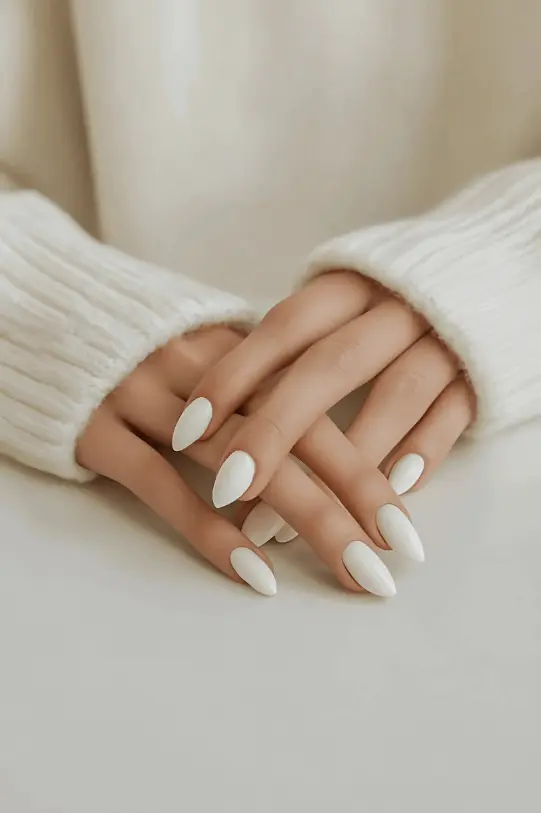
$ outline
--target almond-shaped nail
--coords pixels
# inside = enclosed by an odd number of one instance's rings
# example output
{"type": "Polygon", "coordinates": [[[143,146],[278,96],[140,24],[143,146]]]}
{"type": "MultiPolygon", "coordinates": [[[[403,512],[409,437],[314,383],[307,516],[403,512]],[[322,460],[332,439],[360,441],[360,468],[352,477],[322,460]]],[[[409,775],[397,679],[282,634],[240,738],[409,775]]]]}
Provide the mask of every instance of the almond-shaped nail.
{"type": "Polygon", "coordinates": [[[286,543],[291,541],[298,536],[298,532],[290,525],[286,523],[275,535],[276,542],[281,543],[286,543]]]}
{"type": "Polygon", "coordinates": [[[391,574],[386,566],[373,550],[361,541],[352,541],[343,553],[342,558],[344,565],[354,580],[366,590],[376,595],[384,597],[393,597],[396,593],[396,586],[391,574]]]}
{"type": "Polygon", "coordinates": [[[213,414],[212,404],[209,400],[203,397],[199,397],[189,404],[182,413],[175,427],[172,438],[172,447],[174,451],[181,451],[187,448],[201,438],[211,422],[213,414]]]}
{"type": "Polygon", "coordinates": [[[425,463],[423,457],[418,454],[410,453],[398,460],[391,469],[388,480],[394,491],[399,495],[404,494],[412,488],[420,478],[424,470],[425,463]]]}
{"type": "Polygon", "coordinates": [[[398,506],[392,504],[388,504],[379,508],[376,514],[376,523],[381,536],[393,550],[419,563],[424,562],[425,556],[422,543],[414,527],[408,518],[398,506]]]}
{"type": "Polygon", "coordinates": [[[249,454],[243,451],[234,451],[223,463],[216,476],[212,494],[213,503],[215,507],[220,508],[230,504],[238,499],[247,491],[253,480],[255,473],[255,462],[249,454]]]}
{"type": "Polygon", "coordinates": [[[230,559],[231,565],[240,578],[244,581],[256,591],[265,596],[274,596],[277,591],[277,586],[274,574],[264,561],[253,551],[248,548],[239,547],[233,550],[230,555],[230,559]]]}
{"type": "Polygon", "coordinates": [[[276,511],[269,505],[261,500],[246,517],[242,526],[242,532],[255,546],[260,547],[267,543],[284,525],[284,521],[276,511]]]}

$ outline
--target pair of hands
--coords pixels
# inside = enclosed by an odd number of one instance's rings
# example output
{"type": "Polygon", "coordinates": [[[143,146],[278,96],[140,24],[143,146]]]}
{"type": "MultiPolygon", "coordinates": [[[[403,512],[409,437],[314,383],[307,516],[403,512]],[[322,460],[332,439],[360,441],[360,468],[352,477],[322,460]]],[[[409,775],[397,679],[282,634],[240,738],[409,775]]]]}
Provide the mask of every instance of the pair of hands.
{"type": "Polygon", "coordinates": [[[270,561],[260,546],[275,535],[284,541],[299,533],[325,562],[345,589],[389,596],[397,592],[392,576],[375,551],[390,548],[420,562],[424,557],[422,544],[398,495],[425,480],[473,420],[473,398],[452,354],[434,337],[425,321],[394,297],[355,272],[339,271],[324,275],[273,308],[246,339],[227,327],[209,328],[173,340],[142,363],[99,407],[79,442],[76,454],[82,466],[120,482],[187,538],[201,554],[232,579],[245,581],[261,594],[274,595],[276,584],[270,561]],[[213,491],[213,503],[219,508],[240,498],[245,504],[239,515],[240,530],[194,494],[153,444],[181,450],[206,467],[218,472],[213,491]],[[373,384],[364,405],[344,435],[325,413],[346,395],[373,379],[373,384]],[[314,474],[306,474],[288,454],[292,451],[314,474]]]}

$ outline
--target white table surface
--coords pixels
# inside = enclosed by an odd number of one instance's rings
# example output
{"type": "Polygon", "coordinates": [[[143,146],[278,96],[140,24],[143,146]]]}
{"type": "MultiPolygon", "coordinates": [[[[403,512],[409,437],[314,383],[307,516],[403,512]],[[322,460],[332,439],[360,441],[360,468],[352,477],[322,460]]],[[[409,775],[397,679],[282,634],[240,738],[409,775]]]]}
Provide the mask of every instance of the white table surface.
{"type": "Polygon", "coordinates": [[[224,579],[200,562],[128,496],[104,482],[80,489],[0,461],[1,564],[0,568],[0,810],[4,813],[254,813],[349,810],[484,813],[538,809],[541,704],[541,425],[530,425],[472,450],[468,445],[456,452],[429,486],[407,500],[428,552],[425,566],[407,565],[389,556],[400,592],[390,601],[341,593],[302,543],[272,548],[280,590],[275,599],[265,599],[224,579]]]}

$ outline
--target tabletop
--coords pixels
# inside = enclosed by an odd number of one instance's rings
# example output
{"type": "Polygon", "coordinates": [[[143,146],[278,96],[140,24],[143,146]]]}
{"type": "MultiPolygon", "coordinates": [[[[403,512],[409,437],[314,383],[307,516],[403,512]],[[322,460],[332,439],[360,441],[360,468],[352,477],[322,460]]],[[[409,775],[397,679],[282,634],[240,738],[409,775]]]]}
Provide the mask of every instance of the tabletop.
{"type": "Polygon", "coordinates": [[[104,480],[81,488],[0,461],[1,560],[0,565],[0,809],[6,813],[228,813],[348,810],[499,813],[520,806],[529,810],[537,807],[541,676],[541,425],[534,423],[474,446],[464,443],[423,490],[405,498],[425,545],[427,560],[422,567],[385,555],[397,582],[398,596],[388,600],[342,593],[302,541],[270,548],[280,590],[269,600],[216,574],[130,496],[104,480]]]}

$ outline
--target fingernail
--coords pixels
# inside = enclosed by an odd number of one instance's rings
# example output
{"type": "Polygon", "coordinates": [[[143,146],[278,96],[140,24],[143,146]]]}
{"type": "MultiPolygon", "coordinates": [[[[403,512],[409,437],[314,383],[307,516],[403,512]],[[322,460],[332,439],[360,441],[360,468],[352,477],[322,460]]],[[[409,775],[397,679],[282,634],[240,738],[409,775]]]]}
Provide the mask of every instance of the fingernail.
{"type": "Polygon", "coordinates": [[[242,526],[242,532],[255,546],[260,547],[269,541],[284,525],[284,521],[274,509],[269,505],[261,501],[252,510],[246,517],[242,526]]]}
{"type": "Polygon", "coordinates": [[[353,540],[343,552],[342,558],[344,565],[352,577],[361,587],[378,596],[389,597],[396,595],[396,587],[392,576],[388,569],[375,552],[362,542],[353,540]]]}
{"type": "Polygon", "coordinates": [[[418,534],[409,519],[397,505],[388,504],[379,508],[376,514],[376,523],[381,536],[393,550],[417,562],[424,562],[425,558],[424,549],[418,534]]]}
{"type": "Polygon", "coordinates": [[[290,525],[286,523],[275,535],[275,538],[278,543],[286,543],[291,541],[298,536],[297,531],[290,525]]]}
{"type": "Polygon", "coordinates": [[[243,451],[235,451],[224,461],[217,474],[213,488],[212,497],[214,506],[220,508],[228,505],[238,499],[247,491],[253,480],[255,472],[255,462],[251,456],[243,451]]]}
{"type": "Polygon", "coordinates": [[[185,409],[176,424],[172,438],[172,447],[174,451],[182,451],[197,441],[204,433],[210,424],[213,416],[213,411],[211,402],[207,398],[199,397],[189,404],[185,409]]]}
{"type": "Polygon", "coordinates": [[[240,547],[233,550],[230,556],[230,561],[233,568],[240,577],[242,579],[256,591],[266,596],[274,596],[277,591],[277,586],[274,574],[264,561],[253,551],[247,548],[240,547]]]}
{"type": "Polygon", "coordinates": [[[425,466],[424,459],[418,454],[411,453],[404,456],[395,463],[390,472],[388,480],[391,486],[398,495],[403,494],[413,487],[422,475],[425,466]]]}

